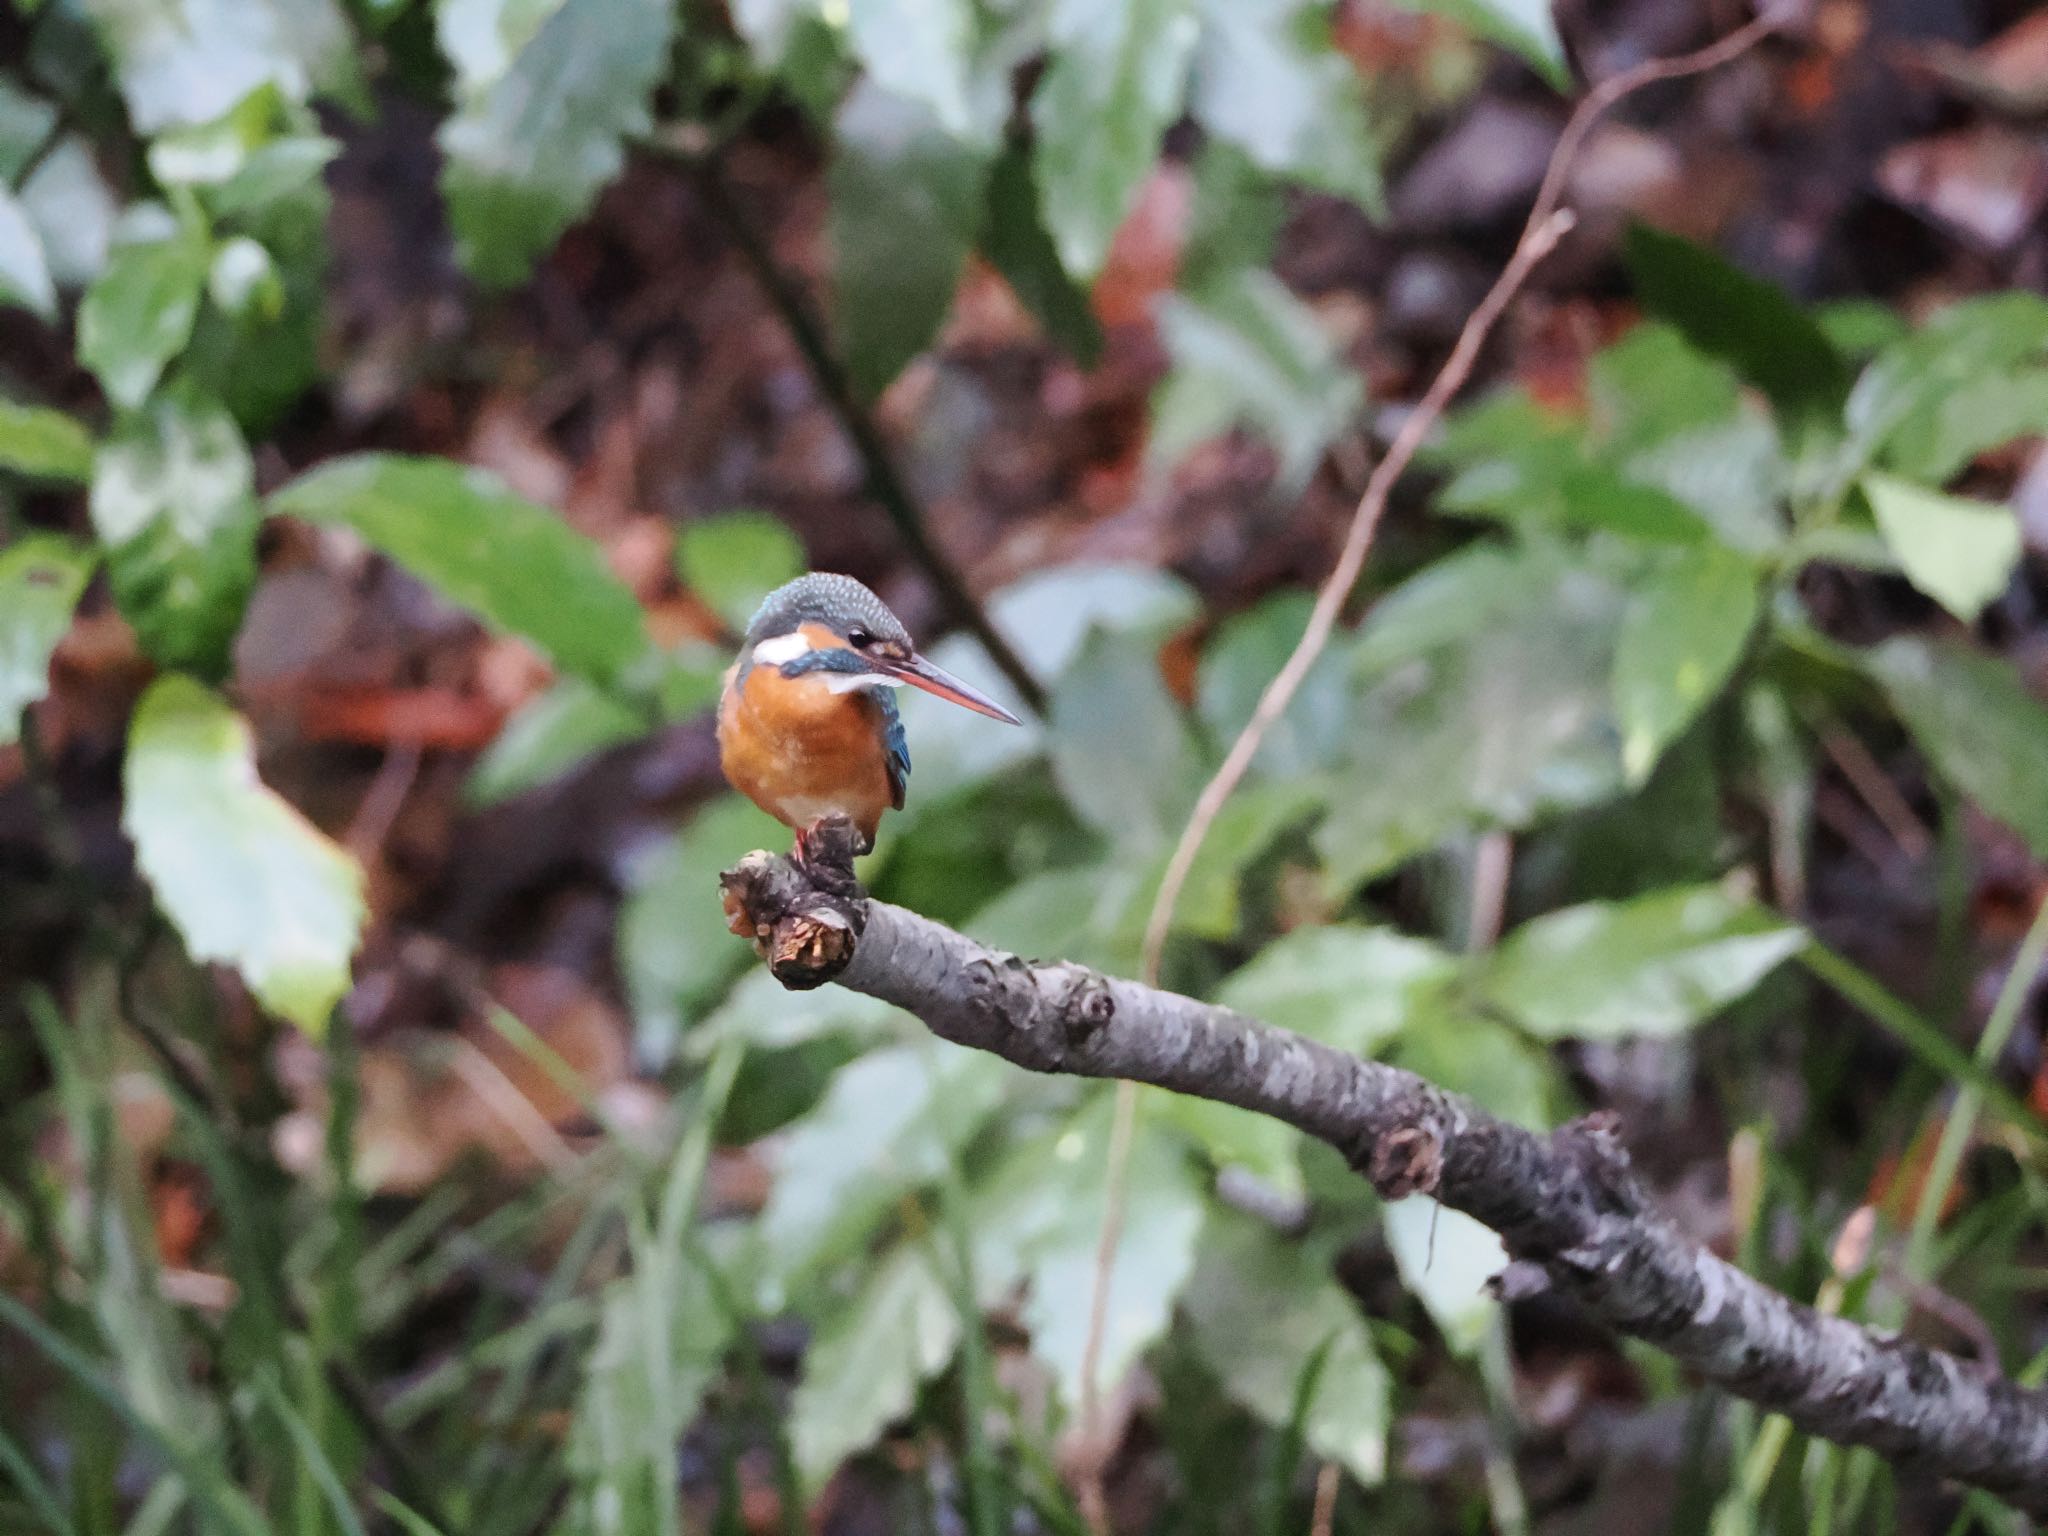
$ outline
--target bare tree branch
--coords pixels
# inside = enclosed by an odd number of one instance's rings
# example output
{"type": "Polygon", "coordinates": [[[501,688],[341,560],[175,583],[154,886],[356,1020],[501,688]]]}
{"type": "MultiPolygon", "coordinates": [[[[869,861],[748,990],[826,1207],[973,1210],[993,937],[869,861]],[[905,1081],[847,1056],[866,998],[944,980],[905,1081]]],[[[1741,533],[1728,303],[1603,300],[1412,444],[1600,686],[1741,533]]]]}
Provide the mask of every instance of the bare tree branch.
{"type": "Polygon", "coordinates": [[[1778,1293],[1700,1247],[1657,1210],[1630,1166],[1611,1117],[1595,1115],[1543,1136],[1505,1123],[1406,1071],[1362,1059],[1222,1008],[1062,962],[1034,963],[992,949],[910,911],[850,894],[850,881],[757,852],[723,877],[734,930],[753,938],[783,984],[804,989],[830,980],[908,1010],[941,1038],[996,1054],[1034,1071],[1141,1082],[1267,1114],[1332,1145],[1386,1197],[1424,1192],[1492,1227],[1519,1264],[1533,1266],[1611,1328],[1656,1346],[1707,1379],[1830,1441],[1873,1448],[1901,1468],[1985,1489],[2035,1517],[2048,1516],[2048,1393],[2023,1389],[1975,1364],[1817,1312],[1778,1293]]]}

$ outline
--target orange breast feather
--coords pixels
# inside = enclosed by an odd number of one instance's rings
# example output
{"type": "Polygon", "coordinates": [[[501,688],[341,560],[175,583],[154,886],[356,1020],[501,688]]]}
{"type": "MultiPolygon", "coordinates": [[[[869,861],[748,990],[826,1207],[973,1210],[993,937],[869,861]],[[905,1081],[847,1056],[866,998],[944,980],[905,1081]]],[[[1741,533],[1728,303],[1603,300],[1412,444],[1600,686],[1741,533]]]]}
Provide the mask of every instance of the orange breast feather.
{"type": "Polygon", "coordinates": [[[879,712],[866,692],[833,692],[816,672],[789,679],[772,665],[758,665],[749,670],[743,684],[726,688],[718,726],[722,765],[728,779],[759,806],[791,828],[802,829],[831,814],[848,815],[870,842],[892,798],[879,712]]]}

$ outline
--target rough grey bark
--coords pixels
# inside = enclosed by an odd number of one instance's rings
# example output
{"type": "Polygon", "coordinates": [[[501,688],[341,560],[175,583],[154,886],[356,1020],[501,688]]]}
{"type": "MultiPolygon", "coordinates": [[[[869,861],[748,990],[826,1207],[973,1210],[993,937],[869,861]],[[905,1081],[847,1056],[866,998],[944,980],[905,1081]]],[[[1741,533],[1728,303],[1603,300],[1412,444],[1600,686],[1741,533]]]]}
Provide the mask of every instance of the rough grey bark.
{"type": "Polygon", "coordinates": [[[1388,1197],[1423,1191],[1495,1229],[1514,1258],[1533,1265],[1613,1329],[1652,1344],[1708,1379],[1830,1441],[1873,1448],[1904,1469],[1944,1477],[1997,1494],[2033,1517],[2048,1517],[2048,1393],[2022,1389],[1985,1367],[1815,1311],[1772,1290],[1689,1240],[1649,1201],[1607,1117],[1583,1119],[1544,1136],[1502,1122],[1413,1074],[1348,1054],[1228,1010],[1063,962],[1028,963],[899,907],[862,899],[845,873],[755,853],[724,877],[733,931],[752,937],[781,981],[799,989],[832,980],[910,1011],[937,1035],[1040,1072],[1129,1079],[1267,1114],[1329,1143],[1388,1197]]]}

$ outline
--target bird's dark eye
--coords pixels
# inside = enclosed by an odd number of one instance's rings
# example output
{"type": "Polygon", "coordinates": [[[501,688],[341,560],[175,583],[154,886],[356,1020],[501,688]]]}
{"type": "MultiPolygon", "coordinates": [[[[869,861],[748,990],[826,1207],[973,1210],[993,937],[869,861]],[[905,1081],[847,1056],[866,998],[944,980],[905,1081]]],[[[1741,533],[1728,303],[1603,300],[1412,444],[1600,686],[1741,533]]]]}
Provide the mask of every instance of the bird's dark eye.
{"type": "Polygon", "coordinates": [[[856,649],[866,649],[872,644],[874,638],[871,633],[861,627],[850,630],[847,637],[850,645],[856,649]]]}

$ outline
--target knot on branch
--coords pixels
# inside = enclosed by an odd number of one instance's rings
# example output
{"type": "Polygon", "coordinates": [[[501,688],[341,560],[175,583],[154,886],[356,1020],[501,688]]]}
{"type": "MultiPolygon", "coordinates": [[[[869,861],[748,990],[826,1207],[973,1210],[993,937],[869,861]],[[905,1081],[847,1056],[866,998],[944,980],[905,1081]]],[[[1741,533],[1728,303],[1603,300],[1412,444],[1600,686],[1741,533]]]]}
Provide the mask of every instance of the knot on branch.
{"type": "Polygon", "coordinates": [[[1371,1142],[1363,1171],[1381,1198],[1394,1201],[1417,1193],[1435,1195],[1441,1184],[1443,1168],[1443,1145],[1434,1128],[1424,1125],[1395,1128],[1371,1142]]]}
{"type": "Polygon", "coordinates": [[[1076,975],[1063,1001],[1059,1015],[1067,1045],[1071,1048],[1082,1047],[1113,1019],[1116,1011],[1114,996],[1103,977],[1084,972],[1076,975]]]}
{"type": "Polygon", "coordinates": [[[777,856],[757,850],[720,875],[723,901],[730,931],[750,940],[777,980],[792,990],[811,990],[837,977],[851,960],[866,920],[865,894],[852,873],[854,834],[851,824],[836,820],[822,825],[805,836],[805,857],[777,856]]]}

